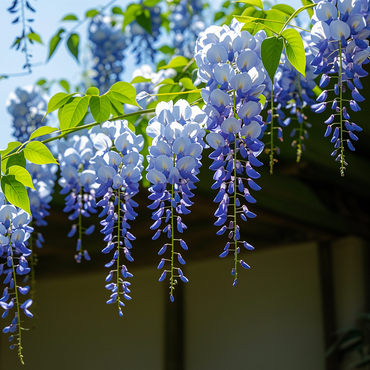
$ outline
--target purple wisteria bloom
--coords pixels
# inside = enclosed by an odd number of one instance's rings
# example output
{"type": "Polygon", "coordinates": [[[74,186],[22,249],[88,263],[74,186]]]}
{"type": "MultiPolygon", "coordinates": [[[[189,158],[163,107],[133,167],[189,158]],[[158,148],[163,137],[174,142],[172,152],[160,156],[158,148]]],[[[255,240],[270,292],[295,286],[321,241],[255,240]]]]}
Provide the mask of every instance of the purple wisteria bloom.
{"type": "Polygon", "coordinates": [[[239,200],[243,198],[250,203],[256,202],[248,189],[257,190],[261,188],[253,181],[261,176],[252,167],[263,165],[257,158],[263,149],[264,145],[260,140],[264,123],[260,114],[262,107],[259,101],[259,96],[264,92],[266,76],[260,57],[261,33],[256,38],[246,31],[240,31],[240,25],[234,22],[230,28],[226,26],[220,27],[215,26],[209,27],[197,41],[195,58],[199,69],[199,76],[208,86],[202,90],[202,96],[206,104],[203,109],[207,116],[207,127],[211,132],[207,137],[207,142],[214,150],[210,157],[214,161],[210,168],[215,171],[213,189],[219,190],[215,200],[219,205],[215,213],[217,220],[214,225],[221,227],[217,234],[221,235],[227,231],[229,239],[220,257],[224,257],[231,251],[234,255],[234,265],[232,272],[234,279],[233,285],[237,284],[237,267],[239,262],[244,268],[250,268],[244,261],[239,259],[240,244],[250,247],[246,242],[241,240],[239,221],[237,216],[246,221],[247,217],[252,218],[256,216],[239,200]]]}
{"type": "Polygon", "coordinates": [[[132,283],[122,280],[133,276],[122,262],[123,257],[130,262],[134,261],[131,255],[132,242],[136,237],[129,231],[131,227],[129,222],[135,219],[137,214],[133,209],[139,205],[132,198],[139,192],[139,182],[142,178],[141,173],[143,169],[143,157],[140,153],[144,144],[143,135],[137,135],[129,129],[127,121],[115,121],[117,122],[102,124],[104,133],[97,133],[93,139],[94,146],[97,150],[96,154],[90,161],[94,167],[97,174],[97,182],[99,186],[96,191],[96,197],[103,197],[97,204],[103,209],[99,215],[103,219],[100,223],[103,227],[101,232],[104,236],[104,240],[107,244],[102,251],[105,255],[113,251],[113,258],[104,266],[111,270],[106,278],[106,288],[112,292],[106,304],[118,304],[119,315],[123,315],[122,308],[124,304],[122,297],[127,300],[131,299],[129,287],[132,283]],[[112,279],[115,273],[117,278],[112,279]]]}
{"type": "Polygon", "coordinates": [[[181,233],[187,228],[183,221],[183,217],[190,212],[189,208],[193,203],[190,199],[195,195],[191,192],[195,187],[194,183],[199,181],[197,177],[201,163],[201,156],[204,146],[205,126],[206,114],[197,107],[191,107],[187,101],[180,100],[173,104],[172,100],[168,103],[162,102],[156,106],[156,116],[150,120],[147,129],[147,133],[153,140],[149,149],[147,175],[147,179],[151,183],[149,199],[154,202],[148,207],[153,210],[152,218],[154,222],[151,228],[155,233],[152,239],[158,239],[163,232],[171,241],[163,245],[158,254],[168,256],[162,258],[157,269],[165,268],[160,277],[159,281],[164,281],[168,272],[170,281],[170,300],[174,301],[174,291],[177,278],[184,282],[188,282],[177,262],[181,265],[186,264],[180,252],[175,248],[175,244],[179,244],[182,249],[187,250],[187,244],[181,239],[175,238],[175,233],[181,233]]]}

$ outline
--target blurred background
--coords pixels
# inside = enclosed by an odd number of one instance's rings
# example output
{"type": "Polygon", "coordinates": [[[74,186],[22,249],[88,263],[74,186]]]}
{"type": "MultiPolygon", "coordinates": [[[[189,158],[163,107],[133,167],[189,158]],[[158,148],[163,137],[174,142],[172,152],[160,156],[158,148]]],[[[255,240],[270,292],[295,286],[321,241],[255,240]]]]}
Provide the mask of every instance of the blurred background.
{"type": "MultiPolygon", "coordinates": [[[[267,165],[260,169],[261,177],[259,184],[263,190],[256,195],[257,203],[250,209],[259,216],[243,225],[242,237],[255,247],[254,251],[242,251],[241,256],[252,268],[240,272],[238,286],[232,287],[232,258],[219,259],[224,243],[222,237],[216,236],[214,195],[212,173],[207,170],[211,162],[206,151],[191,213],[184,220],[188,227],[183,236],[190,249],[183,255],[187,262],[183,269],[190,282],[177,286],[174,304],[169,302],[167,283],[159,283],[158,254],[163,240],[152,241],[151,221],[147,191],[144,187],[135,198],[139,205],[137,218],[132,224],[132,232],[137,238],[134,243],[132,271],[132,301],[126,303],[123,319],[119,317],[116,308],[106,304],[109,294],[104,287],[108,257],[100,252],[104,246],[98,231],[85,239],[92,260],[77,264],[74,259],[75,243],[66,237],[71,225],[63,211],[64,201],[56,186],[47,227],[43,231],[45,246],[37,251],[36,286],[37,298],[33,306],[34,320],[27,320],[28,331],[23,332],[24,357],[27,369],[69,369],[119,367],[132,370],[140,369],[193,370],[203,369],[304,370],[329,370],[346,369],[360,358],[358,350],[345,354],[335,351],[327,356],[328,349],[336,342],[338,329],[355,328],[359,334],[370,310],[369,242],[370,230],[369,206],[370,202],[369,150],[370,134],[366,127],[370,112],[365,101],[362,111],[354,114],[355,119],[364,129],[355,151],[346,155],[349,166],[343,179],[340,175],[338,165],[330,155],[333,147],[324,136],[326,114],[308,113],[308,121],[312,124],[301,161],[296,164],[295,151],[288,137],[280,145],[281,151],[273,175],[269,174],[267,165]]],[[[41,78],[67,78],[72,81],[81,75],[83,68],[70,57],[62,44],[60,49],[47,65],[35,68],[30,76],[9,78],[0,81],[1,148],[11,139],[10,118],[5,109],[5,99],[16,87],[31,84],[41,78]]],[[[54,32],[61,17],[68,13],[82,14],[85,10],[102,4],[98,1],[62,1],[54,8],[49,1],[36,2],[35,26],[46,44],[54,32]]],[[[16,73],[22,69],[22,55],[8,49],[14,38],[15,26],[10,25],[12,18],[5,10],[10,5],[3,2],[0,17],[3,28],[0,47],[4,54],[0,61],[0,73],[16,73]]],[[[0,369],[21,369],[15,350],[10,351],[6,335],[0,335],[0,369]]],[[[353,335],[345,346],[366,351],[367,337],[353,335]]],[[[130,81],[133,67],[128,61],[122,80],[130,81]]],[[[34,54],[34,61],[44,61],[46,50],[39,45],[42,51],[34,54]]],[[[370,100],[370,89],[365,82],[363,96],[370,100]]],[[[267,154],[261,154],[262,162],[268,163],[267,154]]],[[[86,39],[86,28],[78,30],[86,39]]],[[[124,8],[128,3],[116,2],[124,8]]],[[[299,2],[288,1],[294,7],[299,2]]]]}

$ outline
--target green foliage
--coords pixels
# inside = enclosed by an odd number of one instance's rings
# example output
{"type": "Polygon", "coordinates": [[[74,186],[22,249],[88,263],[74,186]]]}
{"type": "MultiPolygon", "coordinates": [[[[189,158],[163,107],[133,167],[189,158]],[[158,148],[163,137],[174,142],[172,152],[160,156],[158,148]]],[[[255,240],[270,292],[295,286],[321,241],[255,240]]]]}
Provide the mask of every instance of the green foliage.
{"type": "Polygon", "coordinates": [[[59,82],[60,86],[65,89],[66,92],[69,93],[70,93],[70,86],[67,80],[63,79],[62,78],[59,82]]]}
{"type": "Polygon", "coordinates": [[[12,204],[24,210],[31,215],[30,205],[28,196],[27,191],[24,185],[16,179],[14,175],[8,175],[6,176],[2,176],[1,181],[1,187],[4,194],[7,200],[12,204]]]}
{"type": "Polygon", "coordinates": [[[65,15],[62,19],[62,21],[78,21],[78,17],[76,15],[72,14],[67,14],[69,15],[65,15]]]}
{"type": "Polygon", "coordinates": [[[100,97],[98,96],[91,96],[89,104],[90,106],[90,111],[93,117],[96,122],[103,122],[109,119],[111,111],[111,105],[108,96],[104,95],[100,97]]]}
{"type": "Polygon", "coordinates": [[[65,31],[65,29],[61,28],[60,28],[50,41],[49,46],[48,60],[49,60],[56,50],[61,40],[61,37],[60,37],[65,31]]]}
{"type": "Polygon", "coordinates": [[[49,126],[42,126],[35,130],[30,136],[29,140],[31,140],[38,137],[50,134],[51,133],[57,131],[57,129],[49,126]]]}
{"type": "Polygon", "coordinates": [[[67,41],[67,45],[68,49],[71,53],[76,59],[78,62],[78,57],[79,49],[78,51],[79,45],[79,35],[75,33],[72,33],[69,37],[67,41]]]}
{"type": "Polygon", "coordinates": [[[114,84],[113,84],[107,94],[110,100],[112,98],[111,97],[116,100],[123,104],[129,104],[134,105],[139,107],[139,106],[136,100],[136,91],[134,87],[129,83],[125,82],[118,82],[114,84]]]}
{"type": "Polygon", "coordinates": [[[41,44],[43,44],[43,43],[41,39],[40,35],[39,35],[36,33],[32,32],[27,35],[27,36],[30,42],[33,43],[33,41],[35,41],[41,44]]]}
{"type": "Polygon", "coordinates": [[[170,62],[166,65],[160,67],[157,69],[162,69],[175,68],[173,69],[184,67],[189,63],[189,60],[186,58],[182,56],[178,56],[170,60],[170,62]]]}
{"type": "Polygon", "coordinates": [[[261,0],[237,0],[237,2],[243,3],[248,5],[257,7],[263,10],[264,9],[263,4],[261,0]]]}
{"type": "Polygon", "coordinates": [[[60,120],[60,128],[63,130],[75,127],[78,125],[85,115],[89,104],[90,96],[86,96],[82,97],[75,97],[69,102],[64,107],[60,120]]]}
{"type": "Polygon", "coordinates": [[[126,26],[135,20],[142,10],[142,6],[138,4],[130,4],[127,8],[125,13],[124,14],[123,30],[124,30],[126,26]]]}
{"type": "Polygon", "coordinates": [[[24,157],[31,162],[35,164],[40,164],[38,165],[53,163],[58,164],[58,163],[55,159],[50,151],[46,146],[46,145],[38,141],[32,141],[27,144],[23,149],[24,157]]]}
{"type": "Polygon", "coordinates": [[[3,159],[1,165],[1,171],[4,173],[6,173],[7,169],[13,166],[19,166],[25,168],[26,168],[26,159],[25,159],[23,151],[20,151],[22,152],[12,154],[12,155],[7,158],[3,159]]]}
{"type": "Polygon", "coordinates": [[[47,109],[45,116],[54,111],[58,109],[68,102],[68,101],[72,99],[73,95],[77,94],[75,93],[69,94],[61,92],[55,95],[50,99],[48,104],[47,109]]]}
{"type": "Polygon", "coordinates": [[[136,17],[136,22],[145,30],[150,34],[152,33],[152,25],[150,15],[150,13],[148,9],[142,9],[142,10],[136,17]]]}
{"type": "Polygon", "coordinates": [[[98,14],[99,14],[99,11],[96,9],[91,9],[87,11],[86,10],[85,17],[88,18],[92,18],[98,14]]]}
{"type": "Polygon", "coordinates": [[[275,36],[272,36],[267,38],[262,42],[261,47],[261,58],[265,68],[272,82],[274,80],[274,76],[280,61],[281,54],[283,50],[283,39],[279,38],[275,36]]]}
{"type": "Polygon", "coordinates": [[[87,89],[85,94],[88,95],[95,96],[93,95],[98,96],[99,96],[99,89],[96,87],[91,87],[87,89]]]}
{"type": "MultiPolygon", "coordinates": [[[[312,2],[314,1],[308,0],[301,0],[303,6],[315,4],[312,2]]],[[[314,13],[312,9],[313,8],[306,8],[307,11],[310,18],[314,15],[314,13]]],[[[316,5],[312,5],[314,6],[316,5]]]]}
{"type": "Polygon", "coordinates": [[[16,165],[14,165],[10,167],[9,166],[6,172],[6,176],[11,175],[19,182],[25,186],[30,188],[35,189],[33,184],[32,179],[29,173],[24,167],[16,165]]]}
{"type": "Polygon", "coordinates": [[[306,62],[305,51],[303,41],[298,31],[294,29],[285,29],[281,34],[284,40],[284,46],[288,60],[293,66],[299,72],[305,77],[306,62]]]}

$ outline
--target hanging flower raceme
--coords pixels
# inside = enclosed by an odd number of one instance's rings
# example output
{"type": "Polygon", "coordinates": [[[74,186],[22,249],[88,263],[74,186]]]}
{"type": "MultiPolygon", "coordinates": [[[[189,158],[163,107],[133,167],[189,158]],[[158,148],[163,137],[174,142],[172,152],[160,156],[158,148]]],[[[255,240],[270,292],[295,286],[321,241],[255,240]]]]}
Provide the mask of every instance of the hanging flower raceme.
{"type": "Polygon", "coordinates": [[[159,6],[155,6],[151,7],[143,6],[143,11],[148,11],[150,15],[150,19],[151,25],[150,27],[151,31],[150,33],[140,25],[136,20],[131,23],[129,28],[130,32],[130,39],[129,44],[133,46],[132,52],[136,54],[136,63],[140,64],[143,60],[148,59],[148,61],[153,62],[157,51],[153,45],[157,40],[160,34],[161,18],[161,10],[159,6]]]}
{"type": "Polygon", "coordinates": [[[97,133],[93,140],[97,153],[91,160],[96,170],[99,187],[96,191],[97,197],[103,197],[98,203],[103,209],[99,216],[104,219],[99,223],[103,226],[101,232],[107,245],[102,251],[105,255],[113,251],[113,259],[104,266],[111,269],[105,280],[107,289],[112,292],[106,304],[117,304],[119,313],[122,317],[122,307],[124,303],[122,299],[130,300],[130,282],[122,280],[133,276],[122,262],[124,256],[129,262],[133,261],[130,251],[132,247],[131,241],[136,239],[130,231],[129,221],[135,220],[137,214],[133,209],[139,205],[132,199],[138,192],[142,169],[143,156],[139,153],[143,147],[144,141],[142,135],[135,135],[128,127],[127,121],[116,121],[116,122],[103,124],[103,133],[97,133]]]}
{"type": "Polygon", "coordinates": [[[184,100],[179,100],[174,106],[172,100],[168,103],[162,102],[156,106],[156,116],[150,120],[147,129],[147,133],[153,140],[149,150],[147,179],[151,183],[149,199],[154,202],[148,207],[153,210],[152,218],[154,222],[151,228],[155,233],[152,239],[157,240],[163,232],[171,240],[162,246],[158,254],[163,256],[157,268],[164,269],[158,281],[163,281],[169,274],[170,286],[170,299],[174,302],[174,291],[177,278],[184,282],[189,282],[180,267],[185,261],[180,252],[178,246],[185,250],[189,249],[184,240],[175,237],[176,231],[181,234],[187,228],[183,221],[182,217],[190,212],[189,208],[193,203],[190,199],[195,195],[191,192],[195,187],[194,183],[199,181],[197,177],[201,163],[201,154],[205,145],[203,141],[205,134],[204,126],[206,115],[197,107],[192,107],[184,100]]]}
{"type": "Polygon", "coordinates": [[[73,221],[77,221],[72,227],[71,231],[69,232],[68,237],[73,237],[76,233],[78,236],[75,258],[77,262],[81,262],[82,256],[87,260],[91,260],[87,250],[82,250],[82,234],[90,235],[94,230],[95,226],[91,225],[87,227],[83,226],[83,218],[88,218],[93,213],[97,213],[95,200],[96,176],[96,171],[89,161],[94,155],[96,151],[92,142],[87,135],[78,136],[73,134],[67,141],[59,141],[58,145],[59,151],[59,159],[61,171],[61,176],[58,182],[62,188],[61,194],[66,195],[65,200],[66,205],[63,211],[67,213],[71,213],[68,218],[73,221]]]}
{"type": "Polygon", "coordinates": [[[6,104],[9,114],[13,117],[12,121],[14,130],[13,135],[19,142],[23,143],[28,140],[31,134],[39,127],[46,125],[47,119],[42,120],[46,112],[47,103],[48,97],[42,93],[40,86],[30,86],[32,85],[21,88],[17,88],[15,92],[10,94],[7,100],[6,104]]]}
{"type": "Polygon", "coordinates": [[[315,74],[322,74],[319,86],[324,89],[317,99],[317,103],[311,107],[317,113],[322,113],[329,104],[333,112],[325,122],[327,126],[325,136],[331,136],[331,141],[334,145],[334,150],[331,154],[340,162],[340,170],[343,177],[347,164],[344,153],[347,146],[351,151],[355,150],[353,142],[358,140],[355,131],[362,131],[361,127],[351,121],[347,108],[355,112],[360,110],[359,103],[365,100],[359,91],[362,87],[361,78],[368,75],[361,65],[369,63],[368,59],[370,52],[367,39],[370,34],[370,28],[366,22],[369,17],[368,3],[360,0],[340,0],[336,4],[326,1],[318,2],[312,21],[314,25],[311,32],[311,47],[315,56],[311,63],[316,69],[315,74]],[[351,95],[349,103],[345,104],[344,95],[347,89],[351,95]],[[334,90],[325,89],[332,78],[334,82],[334,90]],[[334,99],[327,101],[330,94],[334,91],[334,99]]]}
{"type": "Polygon", "coordinates": [[[91,50],[93,55],[93,84],[99,88],[101,94],[105,93],[116,82],[120,81],[120,75],[123,71],[123,67],[124,51],[127,47],[127,41],[126,37],[122,31],[122,27],[117,24],[113,26],[111,17],[99,15],[92,19],[89,28],[89,38],[92,44],[91,50]]]}
{"type": "Polygon", "coordinates": [[[199,68],[199,76],[208,85],[201,93],[206,104],[203,109],[207,116],[207,127],[211,132],[207,137],[207,142],[214,150],[210,157],[214,161],[210,168],[215,171],[213,189],[220,189],[214,201],[219,204],[214,216],[218,217],[214,225],[222,227],[217,234],[221,235],[227,231],[229,239],[220,257],[226,257],[230,251],[234,253],[234,265],[232,272],[234,279],[233,285],[237,284],[237,267],[239,262],[244,268],[250,268],[244,261],[239,259],[240,245],[248,249],[253,249],[249,244],[241,239],[241,232],[239,224],[239,217],[245,221],[256,216],[239,200],[244,198],[249,203],[257,202],[248,189],[257,190],[261,188],[253,181],[261,175],[252,168],[263,164],[256,158],[263,149],[264,144],[259,140],[264,124],[260,115],[262,107],[259,101],[259,96],[264,90],[265,73],[259,55],[259,51],[261,39],[254,37],[246,31],[238,32],[226,26],[220,27],[212,26],[206,30],[203,36],[198,39],[196,49],[197,53],[195,57],[199,68]]]}
{"type": "Polygon", "coordinates": [[[271,92],[273,95],[273,108],[268,111],[266,123],[271,124],[274,115],[277,119],[277,121],[280,127],[276,127],[278,140],[283,141],[283,129],[289,125],[292,119],[299,124],[294,126],[290,134],[291,137],[296,137],[291,145],[297,147],[297,162],[299,162],[302,152],[306,149],[303,140],[308,138],[308,133],[307,128],[311,128],[311,124],[307,122],[307,117],[304,112],[307,107],[315,103],[315,95],[313,90],[316,86],[314,68],[310,63],[314,57],[308,45],[309,39],[303,33],[301,34],[305,49],[306,61],[306,66],[305,77],[298,72],[291,64],[286,56],[285,50],[282,54],[280,62],[274,78],[274,82],[273,91],[271,91],[272,84],[270,78],[264,94],[271,105],[271,92]]]}
{"type": "Polygon", "coordinates": [[[0,276],[6,276],[3,282],[6,286],[0,299],[0,306],[3,310],[1,318],[7,318],[9,314],[14,316],[10,320],[10,324],[4,327],[3,332],[10,334],[9,341],[16,341],[17,343],[10,346],[11,349],[18,347],[18,356],[23,364],[22,345],[22,328],[20,324],[22,315],[29,317],[34,317],[28,308],[32,305],[32,299],[27,299],[23,300],[21,297],[28,294],[30,286],[21,286],[19,280],[31,271],[28,265],[27,258],[31,255],[32,251],[26,247],[26,243],[29,238],[33,228],[29,226],[31,218],[27,213],[9,204],[5,204],[5,199],[4,194],[0,191],[0,276]]]}
{"type": "Polygon", "coordinates": [[[194,50],[195,42],[200,33],[204,31],[205,27],[204,19],[202,14],[203,8],[203,0],[195,0],[189,1],[185,0],[181,0],[178,4],[174,5],[171,15],[169,28],[175,33],[174,38],[175,54],[184,56],[190,59],[194,57],[194,50]]]}

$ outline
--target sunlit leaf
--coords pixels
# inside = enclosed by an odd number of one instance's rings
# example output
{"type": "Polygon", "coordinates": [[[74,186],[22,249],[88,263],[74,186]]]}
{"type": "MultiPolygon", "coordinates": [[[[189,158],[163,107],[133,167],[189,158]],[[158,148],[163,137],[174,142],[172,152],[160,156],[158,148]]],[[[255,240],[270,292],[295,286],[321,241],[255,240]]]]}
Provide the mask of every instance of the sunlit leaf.
{"type": "Polygon", "coordinates": [[[57,131],[57,128],[55,128],[47,126],[42,126],[35,130],[30,136],[29,140],[31,140],[34,138],[42,136],[47,135],[55,131],[57,131]]]}
{"type": "Polygon", "coordinates": [[[10,167],[9,166],[6,172],[6,176],[11,175],[13,175],[17,181],[18,181],[25,186],[30,188],[35,189],[33,184],[31,175],[29,173],[25,168],[17,165],[14,165],[10,167]]]}
{"type": "Polygon", "coordinates": [[[289,61],[297,71],[301,73],[305,77],[306,62],[306,58],[304,46],[301,36],[297,30],[293,29],[286,29],[280,34],[284,39],[284,45],[287,57],[289,61]]]}
{"type": "Polygon", "coordinates": [[[70,128],[76,127],[80,122],[83,118],[87,111],[88,106],[89,102],[90,96],[86,96],[82,97],[75,97],[72,101],[65,105],[61,116],[60,125],[61,129],[64,130],[70,128]]]}
{"type": "Polygon", "coordinates": [[[9,175],[1,177],[1,187],[4,194],[8,201],[12,204],[22,209],[31,215],[30,204],[27,191],[24,185],[15,179],[15,175],[9,175]]]}
{"type": "Polygon", "coordinates": [[[108,96],[104,95],[100,97],[98,96],[91,96],[89,104],[90,106],[90,111],[93,117],[96,122],[103,122],[109,119],[109,118],[111,111],[111,105],[108,96]]]}
{"type": "Polygon", "coordinates": [[[33,163],[42,165],[43,164],[55,163],[57,164],[58,163],[55,159],[50,151],[46,146],[46,145],[38,141],[32,141],[27,144],[23,149],[24,155],[26,159],[33,163]]]}
{"type": "Polygon", "coordinates": [[[62,28],[58,30],[58,31],[52,38],[50,41],[49,46],[48,60],[49,60],[55,51],[59,44],[61,40],[61,39],[60,35],[64,33],[66,31],[62,28]]]}
{"type": "Polygon", "coordinates": [[[67,46],[69,50],[76,59],[78,60],[78,56],[79,50],[78,51],[79,45],[79,35],[75,33],[72,33],[69,37],[67,41],[67,46]]]}
{"type": "Polygon", "coordinates": [[[126,82],[118,82],[114,84],[113,84],[107,94],[109,97],[112,96],[112,98],[124,104],[129,104],[134,105],[139,107],[138,103],[136,101],[136,91],[134,87],[130,84],[126,82]]]}
{"type": "Polygon", "coordinates": [[[274,76],[278,67],[282,51],[283,51],[283,39],[273,36],[267,38],[262,42],[261,47],[261,58],[264,66],[271,80],[274,81],[274,76]]]}

